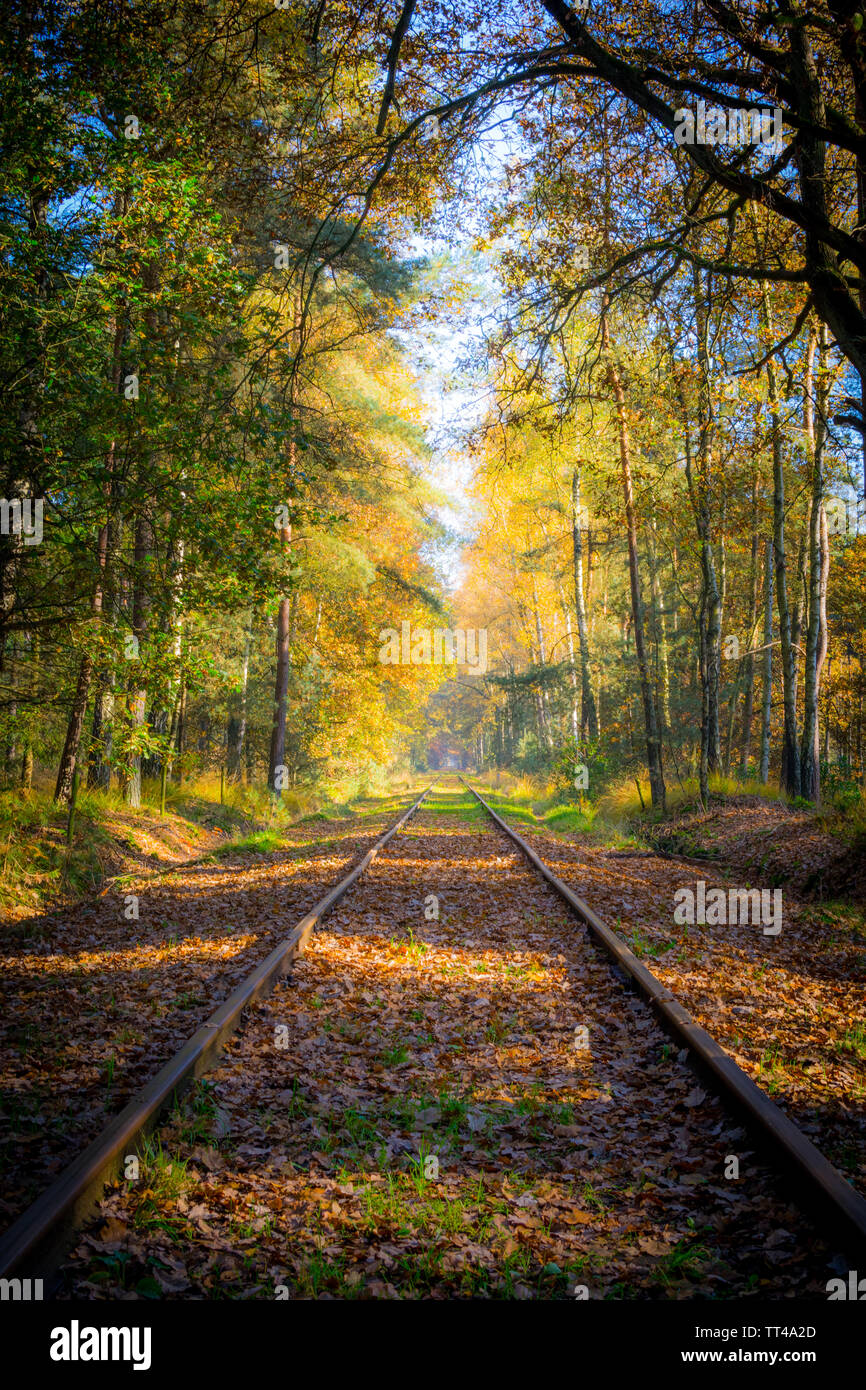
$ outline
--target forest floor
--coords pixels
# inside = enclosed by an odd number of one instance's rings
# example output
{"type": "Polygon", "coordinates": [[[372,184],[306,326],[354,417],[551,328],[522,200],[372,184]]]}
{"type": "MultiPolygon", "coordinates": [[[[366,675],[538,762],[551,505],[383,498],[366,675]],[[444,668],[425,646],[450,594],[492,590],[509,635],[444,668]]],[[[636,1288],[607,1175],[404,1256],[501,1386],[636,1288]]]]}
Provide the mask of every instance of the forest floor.
{"type": "MultiPolygon", "coordinates": [[[[521,833],[558,876],[575,890],[677,996],[693,1016],[818,1145],[853,1184],[866,1194],[866,921],[862,904],[842,897],[819,901],[797,889],[794,871],[782,887],[782,928],[778,936],[764,935],[760,924],[678,925],[674,922],[675,892],[704,882],[707,890],[764,886],[778,878],[754,869],[761,841],[744,834],[742,810],[732,807],[730,837],[724,862],[681,861],[599,845],[588,838],[547,835],[521,829],[521,833]]],[[[779,826],[761,815],[760,835],[776,836],[779,826]]],[[[725,811],[715,817],[723,840],[725,811]]],[[[789,844],[797,844],[789,828],[789,844]]],[[[787,850],[780,844],[779,861],[787,850]]]]}
{"type": "MultiPolygon", "coordinates": [[[[66,1293],[88,1297],[518,1297],[758,1298],[826,1297],[824,1286],[842,1257],[793,1205],[777,1173],[765,1167],[742,1128],[692,1072],[639,998],[625,990],[565,908],[467,797],[442,795],[393,840],[314,937],[292,973],[231,1041],[219,1066],[195,1087],[147,1151],[140,1179],[115,1185],[66,1269],[66,1293]],[[438,899],[439,919],[424,916],[430,893],[438,899]],[[739,1161],[739,1178],[726,1177],[731,1155],[739,1161]]],[[[730,936],[719,929],[672,930],[673,892],[689,879],[682,864],[631,856],[572,837],[534,835],[535,848],[631,943],[702,1021],[837,1161],[852,1147],[845,1171],[862,1186],[863,1058],[845,1044],[862,1016],[862,992],[842,976],[858,968],[843,916],[787,910],[781,938],[730,936]]],[[[271,860],[256,891],[266,895],[276,867],[271,860]]],[[[216,912],[204,883],[195,898],[216,912]]]]}
{"type": "Polygon", "coordinates": [[[253,968],[285,937],[315,901],[355,863],[409,802],[407,793],[359,802],[354,816],[334,819],[319,814],[278,831],[258,831],[237,842],[226,837],[227,808],[211,807],[213,821],[223,816],[226,826],[200,824],[175,814],[163,823],[151,812],[115,812],[101,826],[112,831],[106,862],[119,877],[106,878],[102,892],[6,924],[0,933],[0,1107],[5,1119],[0,1147],[0,1229],[9,1224],[184,1042],[253,968]],[[128,858],[124,856],[123,837],[129,838],[128,858]]]}
{"type": "Polygon", "coordinates": [[[789,806],[783,801],[752,795],[712,797],[707,811],[698,805],[682,806],[663,820],[641,832],[661,852],[701,860],[760,882],[761,886],[783,886],[804,899],[859,902],[866,909],[866,840],[860,827],[842,813],[825,814],[789,806]]]}
{"type": "Polygon", "coordinates": [[[0,922],[25,921],[50,908],[66,908],[101,891],[110,880],[176,866],[250,834],[264,837],[268,824],[262,816],[243,804],[243,792],[230,791],[231,800],[222,805],[202,787],[170,784],[165,814],[160,814],[158,784],[146,783],[141,808],[129,808],[118,794],[81,793],[75,817],[72,843],[67,845],[68,808],[53,801],[53,782],[42,782],[26,793],[6,790],[0,794],[0,922]]]}

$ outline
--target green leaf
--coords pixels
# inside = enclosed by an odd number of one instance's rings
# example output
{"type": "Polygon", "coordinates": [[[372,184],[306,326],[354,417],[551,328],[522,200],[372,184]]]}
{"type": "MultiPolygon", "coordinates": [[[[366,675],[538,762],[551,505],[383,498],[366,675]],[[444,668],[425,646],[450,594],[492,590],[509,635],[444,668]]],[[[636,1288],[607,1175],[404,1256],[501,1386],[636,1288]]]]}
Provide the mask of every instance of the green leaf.
{"type": "Polygon", "coordinates": [[[136,1285],[136,1290],[142,1297],[158,1299],[162,1297],[162,1291],[156,1280],[151,1276],[146,1276],[138,1281],[136,1285]]]}

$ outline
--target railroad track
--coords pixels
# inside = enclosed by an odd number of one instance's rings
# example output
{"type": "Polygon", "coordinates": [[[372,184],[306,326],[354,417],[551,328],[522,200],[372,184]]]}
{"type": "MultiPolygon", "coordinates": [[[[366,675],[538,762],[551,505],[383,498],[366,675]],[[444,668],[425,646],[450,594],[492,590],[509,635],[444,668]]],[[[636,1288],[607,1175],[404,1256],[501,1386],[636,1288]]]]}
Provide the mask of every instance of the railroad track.
{"type": "MultiPolygon", "coordinates": [[[[220,1206],[221,1156],[174,1133],[168,1143],[192,1173],[205,1164],[191,1212],[205,1211],[204,1232],[191,1230],[184,1272],[196,1265],[195,1241],[231,1260],[233,1212],[242,1201],[255,1216],[238,1248],[257,1251],[267,1272],[260,1287],[306,1288],[296,1270],[280,1285],[278,1270],[317,1228],[313,1259],[355,1260],[374,1295],[389,1296],[388,1271],[405,1245],[403,1275],[420,1294],[487,1278],[469,1292],[498,1288],[493,1262],[520,1261],[534,1238],[554,1256],[532,1276],[570,1294],[585,1263],[602,1271],[626,1258],[644,1280],[640,1258],[678,1260],[706,1217],[724,1254],[708,1288],[739,1287],[764,1238],[792,1226],[792,1204],[731,1126],[724,1107],[734,1107],[797,1179],[797,1201],[819,1211],[850,1254],[866,1249],[866,1203],[577,895],[559,880],[476,791],[463,784],[517,852],[498,853],[499,838],[485,830],[442,829],[443,814],[421,809],[429,788],[341,881],[0,1241],[0,1276],[50,1276],[98,1204],[105,1188],[180,1091],[208,1070],[230,1133],[245,1140],[230,1159],[229,1205],[220,1206]],[[715,1098],[689,1087],[686,1054],[659,1059],[661,1030],[643,1001],[624,994],[593,946],[572,929],[575,914],[712,1082],[715,1098]],[[735,1208],[719,1171],[732,1146],[745,1154],[750,1177],[735,1208]],[[274,1058],[274,1026],[287,1029],[292,1089],[285,1087],[285,1057],[274,1058]],[[372,1035],[407,1040],[370,1059],[372,1035]],[[299,966],[291,991],[275,988],[296,960],[299,966]],[[573,1052],[578,1028],[593,1040],[584,1053],[573,1052]],[[451,1238],[434,1224],[457,1222],[456,1210],[465,1214],[451,1238]],[[638,1231],[642,1254],[621,1249],[638,1231]],[[330,931],[310,938],[328,912],[330,931]],[[424,1241],[439,1253],[430,1267],[424,1241]],[[686,1169],[684,1183],[664,1175],[686,1169]]],[[[123,1187],[113,1195],[116,1224],[135,1230],[135,1192],[123,1187]]],[[[159,1227],[138,1242],[136,1257],[167,1269],[159,1227]]],[[[85,1253],[78,1252],[77,1290],[88,1296],[85,1253]]],[[[163,1288],[180,1296],[183,1277],[170,1267],[163,1288]]],[[[829,1247],[815,1254],[812,1293],[826,1261],[829,1247]]],[[[516,1279],[517,1297],[526,1296],[526,1272],[516,1279]]]]}

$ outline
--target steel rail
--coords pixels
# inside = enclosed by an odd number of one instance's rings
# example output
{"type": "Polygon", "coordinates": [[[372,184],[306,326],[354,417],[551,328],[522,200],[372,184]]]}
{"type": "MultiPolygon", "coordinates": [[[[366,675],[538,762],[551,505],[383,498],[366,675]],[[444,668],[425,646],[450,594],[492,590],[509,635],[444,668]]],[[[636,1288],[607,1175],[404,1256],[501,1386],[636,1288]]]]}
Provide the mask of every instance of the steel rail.
{"type": "Polygon", "coordinates": [[[504,833],[518,846],[533,866],[582,921],[617,964],[633,980],[669,1029],[714,1077],[721,1091],[751,1120],[787,1166],[807,1183],[809,1192],[853,1251],[866,1252],[866,1201],[795,1124],[738,1065],[712,1036],[697,1024],[673,993],[652,974],[634,953],[567,884],[558,878],[520,835],[514,831],[462,776],[461,780],[504,833]]]}
{"type": "Polygon", "coordinates": [[[0,1238],[0,1277],[9,1277],[17,1271],[28,1277],[51,1278],[72,1234],[94,1213],[107,1182],[118,1174],[124,1159],[135,1149],[136,1144],[154,1128],[163,1109],[197,1077],[212,1068],[222,1048],[241,1023],[244,1011],[257,1000],[267,996],[305,948],[316,925],[345,895],[381,851],[415,813],[431,789],[432,784],[368,850],[361,861],[304,916],[285,941],[281,942],[256,968],[92,1142],[0,1238]]]}

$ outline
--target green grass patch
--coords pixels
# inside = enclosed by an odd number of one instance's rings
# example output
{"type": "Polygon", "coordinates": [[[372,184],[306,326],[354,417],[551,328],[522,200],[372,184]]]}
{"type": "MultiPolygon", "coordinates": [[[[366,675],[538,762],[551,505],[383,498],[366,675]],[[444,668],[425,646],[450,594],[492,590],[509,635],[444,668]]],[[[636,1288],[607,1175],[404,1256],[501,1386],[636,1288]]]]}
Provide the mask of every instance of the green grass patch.
{"type": "Polygon", "coordinates": [[[206,860],[225,858],[238,853],[257,853],[265,855],[272,853],[284,847],[285,843],[283,838],[277,831],[268,829],[257,831],[230,841],[216,848],[205,857],[206,860]]]}

